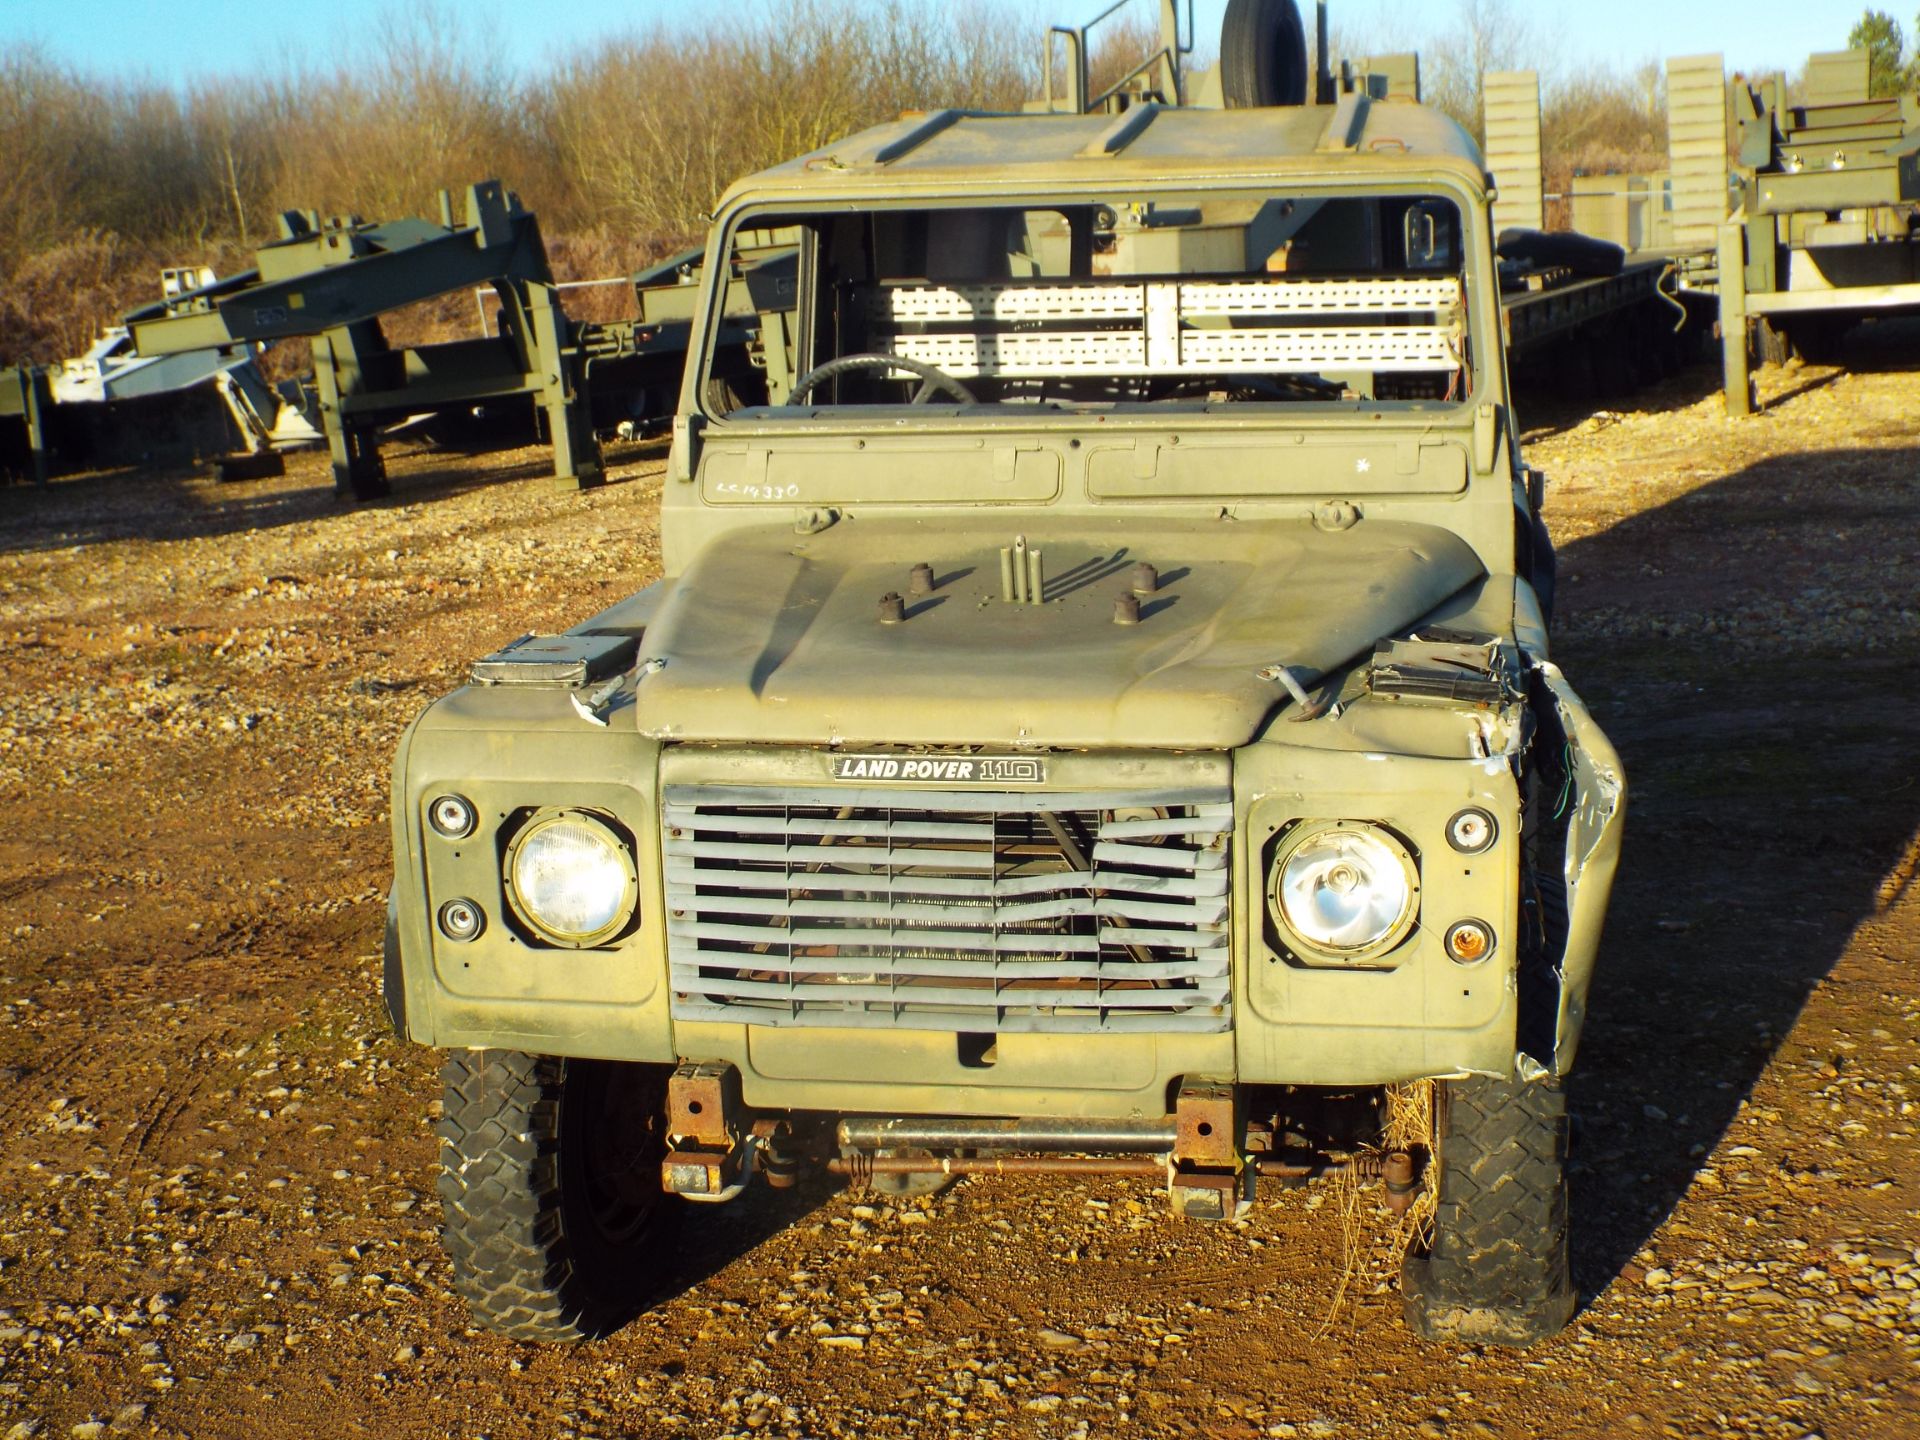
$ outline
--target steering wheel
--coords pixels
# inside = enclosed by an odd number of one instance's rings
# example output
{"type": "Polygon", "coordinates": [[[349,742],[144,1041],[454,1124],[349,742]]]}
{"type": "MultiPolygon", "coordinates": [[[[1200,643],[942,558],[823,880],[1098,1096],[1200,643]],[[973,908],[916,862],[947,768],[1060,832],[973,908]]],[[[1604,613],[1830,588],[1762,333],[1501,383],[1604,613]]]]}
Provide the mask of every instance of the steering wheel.
{"type": "Polygon", "coordinates": [[[937,393],[943,393],[963,404],[978,404],[977,398],[961,382],[930,364],[889,353],[858,353],[833,359],[812,369],[795,382],[787,400],[792,404],[825,381],[847,373],[866,370],[901,370],[916,376],[923,382],[910,403],[924,403],[937,393]]]}

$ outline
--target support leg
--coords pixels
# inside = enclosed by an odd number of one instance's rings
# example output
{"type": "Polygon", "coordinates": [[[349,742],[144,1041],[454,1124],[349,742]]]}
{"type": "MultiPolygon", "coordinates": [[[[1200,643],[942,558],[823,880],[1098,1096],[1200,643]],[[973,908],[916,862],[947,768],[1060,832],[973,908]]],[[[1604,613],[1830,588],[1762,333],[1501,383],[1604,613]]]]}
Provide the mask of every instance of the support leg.
{"type": "Polygon", "coordinates": [[[603,483],[605,478],[599,446],[593,432],[590,402],[583,375],[576,375],[568,349],[569,326],[553,286],[528,281],[526,286],[533,352],[529,369],[544,381],[535,402],[542,407],[554,453],[555,477],[582,490],[603,483]]]}
{"type": "Polygon", "coordinates": [[[334,344],[334,331],[315,338],[312,344],[315,377],[323,428],[328,442],[336,496],[361,501],[380,498],[391,492],[374,438],[348,420],[342,402],[341,363],[344,358],[334,344]]]}
{"type": "Polygon", "coordinates": [[[48,437],[46,431],[46,418],[43,408],[43,399],[50,399],[50,388],[42,395],[46,383],[44,373],[30,370],[26,376],[26,418],[29,442],[36,485],[42,487],[48,485],[50,469],[48,437]]]}
{"type": "Polygon", "coordinates": [[[1750,343],[1745,280],[1745,226],[1738,214],[1720,227],[1718,246],[1718,294],[1723,355],[1723,374],[1726,411],[1730,419],[1750,415],[1756,407],[1750,370],[1750,343]]]}

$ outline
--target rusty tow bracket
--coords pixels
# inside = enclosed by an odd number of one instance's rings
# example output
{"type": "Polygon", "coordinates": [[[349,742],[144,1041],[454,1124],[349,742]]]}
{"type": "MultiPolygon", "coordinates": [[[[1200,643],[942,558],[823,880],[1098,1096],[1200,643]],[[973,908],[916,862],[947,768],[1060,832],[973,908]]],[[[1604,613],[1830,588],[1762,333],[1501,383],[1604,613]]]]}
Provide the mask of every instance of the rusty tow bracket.
{"type": "Polygon", "coordinates": [[[1164,1182],[1175,1211],[1192,1219],[1230,1219],[1250,1206],[1258,1177],[1297,1182],[1342,1174],[1382,1184],[1388,1207],[1404,1213],[1417,1189],[1423,1159],[1406,1150],[1329,1153],[1300,1149],[1276,1153],[1272,1127],[1245,1119],[1239,1089],[1228,1083],[1189,1078],[1179,1086],[1173,1115],[1107,1118],[853,1117],[840,1120],[833,1130],[832,1153],[822,1157],[786,1117],[753,1113],[741,1100],[739,1072],[725,1062],[682,1062],[669,1082],[663,1188],[697,1201],[730,1201],[757,1172],[777,1188],[790,1187],[809,1158],[861,1188],[878,1176],[1045,1175],[1158,1179],[1164,1182]]]}

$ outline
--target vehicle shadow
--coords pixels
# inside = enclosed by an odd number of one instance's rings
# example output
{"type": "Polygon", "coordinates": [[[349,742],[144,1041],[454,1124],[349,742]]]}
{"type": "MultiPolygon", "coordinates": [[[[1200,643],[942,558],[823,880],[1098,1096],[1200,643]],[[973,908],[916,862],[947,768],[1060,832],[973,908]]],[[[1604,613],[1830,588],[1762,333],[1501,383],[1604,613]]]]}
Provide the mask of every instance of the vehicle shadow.
{"type": "Polygon", "coordinates": [[[662,1246],[663,1262],[644,1293],[633,1297],[630,1308],[634,1316],[711,1282],[724,1289],[723,1273],[727,1267],[803,1220],[845,1189],[845,1182],[814,1166],[804,1166],[792,1188],[776,1190],[756,1176],[737,1200],[719,1204],[681,1203],[670,1242],[662,1246]]]}
{"type": "MultiPolygon", "coordinates": [[[[1577,1278],[1588,1297],[1603,1289],[1653,1236],[1689,1188],[1860,923],[1886,907],[1885,884],[1911,845],[1920,804],[1920,741],[1910,719],[1920,644],[1910,579],[1920,555],[1920,504],[1911,487],[1920,449],[1887,447],[1777,456],[1562,548],[1555,654],[1620,750],[1630,783],[1627,836],[1570,1096],[1578,1127],[1572,1193],[1577,1278]]],[[[1819,1134],[1788,1139],[1811,1152],[1819,1134]]]]}

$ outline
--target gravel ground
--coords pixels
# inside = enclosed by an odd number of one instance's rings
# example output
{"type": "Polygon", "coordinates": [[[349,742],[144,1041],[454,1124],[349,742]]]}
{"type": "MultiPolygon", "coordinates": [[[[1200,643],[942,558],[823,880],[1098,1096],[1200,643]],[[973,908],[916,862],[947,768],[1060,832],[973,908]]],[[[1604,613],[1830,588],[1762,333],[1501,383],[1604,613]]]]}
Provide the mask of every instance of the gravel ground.
{"type": "Polygon", "coordinates": [[[433,1056],[391,1039],[377,1007],[386,770],[400,728],[476,654],[525,631],[559,628],[653,577],[660,451],[616,454],[613,485],[585,495],[555,490],[536,451],[467,460],[396,453],[391,501],[343,511],[309,459],[283,480],[234,487],[153,471],[0,492],[0,1435],[951,1436],[1903,1436],[1920,1433],[1920,1168],[1913,1151],[1920,1045],[1916,670],[1920,657],[1920,377],[1864,346],[1865,373],[1766,372],[1767,415],[1730,425],[1701,370],[1614,413],[1529,413],[1563,565],[1558,657],[1621,746],[1635,787],[1629,842],[1578,1080],[1574,1219],[1584,1310],[1563,1338],[1525,1354],[1417,1345],[1402,1332],[1385,1265],[1386,1213],[1329,1187],[1267,1191],[1243,1224],[1178,1223],[1143,1183],[981,1180],[899,1207],[816,1183],[703,1214],[663,1269],[661,1304],[608,1341],[566,1350],[524,1348],[468,1328],[435,1240],[433,1056]],[[1334,1307],[1349,1226],[1364,1249],[1345,1305],[1334,1307]]]}

